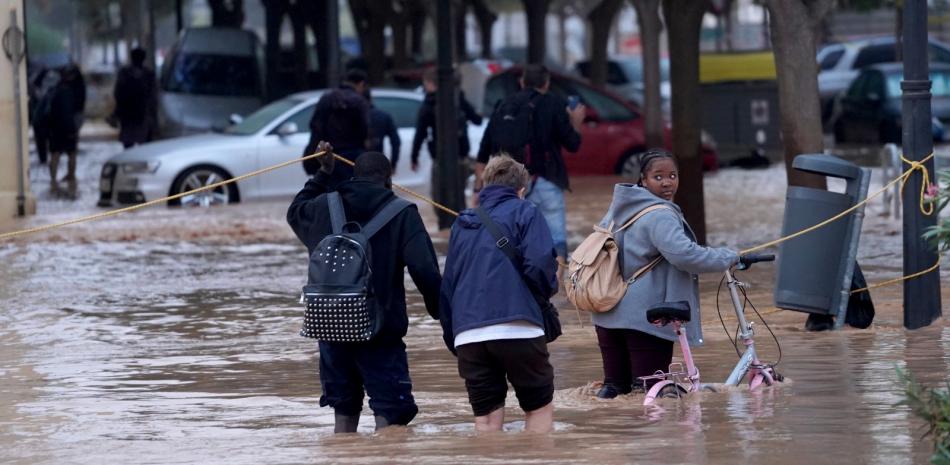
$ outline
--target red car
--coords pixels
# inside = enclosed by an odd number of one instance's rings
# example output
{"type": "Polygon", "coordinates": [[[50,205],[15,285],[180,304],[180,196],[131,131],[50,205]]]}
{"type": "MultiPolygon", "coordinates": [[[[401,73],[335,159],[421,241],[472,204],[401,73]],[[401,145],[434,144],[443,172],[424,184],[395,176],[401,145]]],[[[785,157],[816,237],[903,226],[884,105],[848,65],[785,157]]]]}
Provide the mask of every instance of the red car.
{"type": "MultiPolygon", "coordinates": [[[[644,123],[640,110],[636,105],[607,90],[596,88],[581,80],[562,74],[552,73],[550,91],[566,99],[569,95],[578,95],[587,108],[587,115],[581,134],[583,140],[577,153],[563,153],[569,175],[622,175],[632,177],[638,176],[639,170],[635,155],[646,150],[644,123]]],[[[483,112],[488,115],[499,100],[518,91],[521,67],[512,67],[488,79],[485,87],[483,112]]],[[[704,170],[714,170],[718,167],[717,154],[710,144],[702,144],[704,170]]],[[[670,149],[670,133],[668,127],[665,131],[665,146],[670,149]]]]}

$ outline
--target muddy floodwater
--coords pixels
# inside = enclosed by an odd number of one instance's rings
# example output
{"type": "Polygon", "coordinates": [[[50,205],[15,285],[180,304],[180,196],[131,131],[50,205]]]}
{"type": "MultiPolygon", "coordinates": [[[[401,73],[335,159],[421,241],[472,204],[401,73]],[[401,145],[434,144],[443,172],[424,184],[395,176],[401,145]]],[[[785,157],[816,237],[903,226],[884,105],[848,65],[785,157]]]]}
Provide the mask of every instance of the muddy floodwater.
{"type": "MultiPolygon", "coordinates": [[[[428,318],[416,291],[410,291],[408,346],[413,387],[421,412],[410,426],[373,434],[371,412],[365,408],[359,435],[332,435],[332,410],[318,407],[317,344],[297,335],[303,314],[297,299],[306,268],[305,252],[283,222],[286,202],[276,201],[194,211],[155,209],[0,244],[0,462],[12,464],[123,464],[494,463],[835,464],[924,464],[930,454],[931,442],[921,441],[922,425],[899,402],[902,398],[895,368],[908,369],[929,385],[944,383],[950,363],[950,329],[943,319],[924,330],[909,332],[901,327],[901,286],[873,291],[879,314],[872,329],[819,333],[802,332],[803,314],[774,310],[770,294],[775,268],[768,263],[740,276],[752,285],[751,298],[782,344],[779,371],[789,379],[782,385],[753,392],[739,388],[661,401],[657,407],[644,408],[638,395],[603,402],[591,396],[591,384],[602,377],[594,330],[558,297],[566,334],[550,347],[556,372],[555,433],[539,436],[522,434],[523,416],[510,396],[504,434],[474,435],[467,397],[450,353],[443,346],[438,323],[428,318]]],[[[780,167],[759,172],[724,171],[706,179],[706,200],[711,244],[745,247],[776,237],[781,223],[784,173],[780,167]]],[[[881,217],[877,203],[869,209],[859,257],[871,283],[900,275],[900,222],[881,217]]],[[[705,382],[722,382],[738,358],[716,315],[717,275],[702,276],[703,323],[707,344],[694,352],[705,382]]],[[[606,208],[614,179],[581,179],[568,201],[572,245],[577,243],[606,208]]],[[[9,226],[15,229],[95,212],[94,190],[73,201],[48,199],[38,217],[9,226]]],[[[761,323],[756,338],[763,359],[776,361],[780,352],[761,323]]],[[[735,322],[722,298],[724,325],[733,330],[735,322]]],[[[446,234],[433,234],[440,253],[446,249],[446,234]]],[[[435,224],[430,209],[421,207],[428,224],[435,224]]]]}

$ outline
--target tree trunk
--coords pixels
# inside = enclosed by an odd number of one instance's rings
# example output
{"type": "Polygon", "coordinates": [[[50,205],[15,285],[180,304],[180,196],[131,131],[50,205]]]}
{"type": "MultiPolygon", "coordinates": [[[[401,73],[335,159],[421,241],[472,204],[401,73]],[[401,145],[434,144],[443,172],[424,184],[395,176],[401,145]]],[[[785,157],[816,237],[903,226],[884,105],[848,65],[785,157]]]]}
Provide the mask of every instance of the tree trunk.
{"type": "Polygon", "coordinates": [[[592,84],[596,86],[605,86],[608,71],[607,54],[611,28],[624,0],[601,0],[597,6],[591,10],[587,17],[589,23],[591,38],[590,44],[589,77],[592,84]]]}
{"type": "Polygon", "coordinates": [[[771,37],[774,51],[779,95],[781,127],[785,156],[788,185],[804,186],[826,189],[825,177],[802,172],[792,169],[794,158],[801,154],[821,153],[824,149],[817,78],[818,70],[815,39],[818,26],[833,4],[833,0],[766,0],[771,20],[771,37]]]}
{"type": "MultiPolygon", "coordinates": [[[[330,19],[326,14],[327,8],[327,0],[310,0],[301,3],[303,14],[314,36],[317,59],[317,64],[321,81],[312,83],[319,87],[335,87],[338,83],[333,81],[338,80],[328,76],[329,68],[332,66],[330,62],[332,53],[330,47],[335,42],[331,40],[329,23],[330,19]]],[[[337,72],[339,72],[339,65],[337,65],[337,72]]]]}
{"type": "Polygon", "coordinates": [[[365,0],[349,0],[352,15],[360,38],[362,55],[367,67],[366,71],[371,85],[379,85],[384,81],[385,67],[385,38],[384,31],[387,21],[392,11],[391,1],[365,0]]]}
{"type": "Polygon", "coordinates": [[[411,53],[413,59],[419,59],[422,55],[422,48],[426,22],[428,15],[428,11],[422,3],[414,2],[411,15],[411,53]]]}
{"type": "Polygon", "coordinates": [[[706,240],[702,163],[700,146],[701,114],[699,79],[699,47],[700,29],[707,3],[694,0],[663,0],[663,11],[668,33],[672,95],[673,151],[679,163],[680,184],[675,200],[681,208],[688,223],[696,234],[697,241],[704,245],[706,240]]]}
{"type": "Polygon", "coordinates": [[[295,90],[299,91],[306,90],[309,86],[309,72],[306,33],[307,24],[302,5],[299,2],[290,7],[290,17],[293,33],[294,78],[295,90]]]}
{"type": "Polygon", "coordinates": [[[454,62],[459,62],[466,61],[468,57],[466,43],[467,22],[468,2],[464,1],[453,1],[451,4],[452,12],[451,12],[454,22],[453,31],[454,62]]]}
{"type": "Polygon", "coordinates": [[[487,59],[492,57],[492,33],[493,25],[498,17],[486,4],[485,0],[470,0],[470,4],[479,27],[481,46],[481,57],[487,59]]]}
{"type": "Polygon", "coordinates": [[[660,37],[663,25],[659,13],[660,0],[630,0],[637,12],[642,52],[644,84],[644,96],[643,107],[647,148],[653,148],[663,147],[663,121],[661,92],[660,37]]]}
{"type": "Polygon", "coordinates": [[[530,64],[544,64],[546,56],[546,18],[550,4],[550,0],[521,0],[525,11],[528,34],[528,41],[526,61],[530,64]]]}
{"type": "Polygon", "coordinates": [[[212,26],[219,27],[241,28],[245,19],[243,0],[207,0],[208,5],[212,13],[212,26]]]}
{"type": "Polygon", "coordinates": [[[408,47],[409,11],[405,1],[401,0],[394,1],[394,13],[391,18],[390,25],[392,29],[393,57],[393,69],[402,69],[408,67],[409,62],[408,47]]]}
{"type": "Polygon", "coordinates": [[[285,0],[264,0],[263,4],[265,12],[265,55],[267,87],[267,99],[274,100],[280,96],[279,90],[278,75],[280,46],[279,40],[282,21],[283,17],[286,12],[284,8],[285,0]]]}
{"type": "Polygon", "coordinates": [[[895,7],[896,12],[895,17],[896,18],[895,25],[895,33],[896,45],[895,47],[896,57],[895,61],[901,62],[903,59],[903,3],[898,3],[895,7]]]}

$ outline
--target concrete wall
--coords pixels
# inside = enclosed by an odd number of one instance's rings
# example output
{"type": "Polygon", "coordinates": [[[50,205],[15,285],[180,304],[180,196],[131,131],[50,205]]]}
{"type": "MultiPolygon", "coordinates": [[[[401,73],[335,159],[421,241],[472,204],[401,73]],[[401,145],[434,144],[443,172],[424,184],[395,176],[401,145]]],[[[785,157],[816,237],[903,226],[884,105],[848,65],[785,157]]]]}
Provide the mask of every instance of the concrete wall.
{"type": "MultiPolygon", "coordinates": [[[[18,185],[17,158],[22,157],[24,166],[22,174],[27,198],[27,213],[35,212],[35,200],[30,193],[29,178],[26,171],[28,164],[28,153],[27,94],[25,60],[19,68],[20,82],[20,112],[23,122],[20,129],[22,137],[23,153],[18,153],[16,133],[17,129],[13,82],[14,83],[13,64],[1,50],[0,53],[0,224],[9,223],[17,214],[17,197],[18,185]]],[[[0,0],[0,36],[10,27],[10,11],[15,9],[19,17],[18,24],[21,30],[23,29],[23,0],[0,0]]]]}

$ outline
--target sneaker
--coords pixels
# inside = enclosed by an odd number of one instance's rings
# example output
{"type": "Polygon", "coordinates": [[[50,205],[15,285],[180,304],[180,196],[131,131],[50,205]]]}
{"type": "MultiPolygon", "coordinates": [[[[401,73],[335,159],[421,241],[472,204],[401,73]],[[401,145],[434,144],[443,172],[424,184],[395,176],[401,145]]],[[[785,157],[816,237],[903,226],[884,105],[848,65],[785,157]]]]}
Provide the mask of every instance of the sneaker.
{"type": "Polygon", "coordinates": [[[602,399],[611,399],[615,398],[619,395],[624,394],[628,394],[632,391],[629,387],[625,390],[613,384],[604,384],[598,392],[597,391],[596,397],[602,399]]]}

